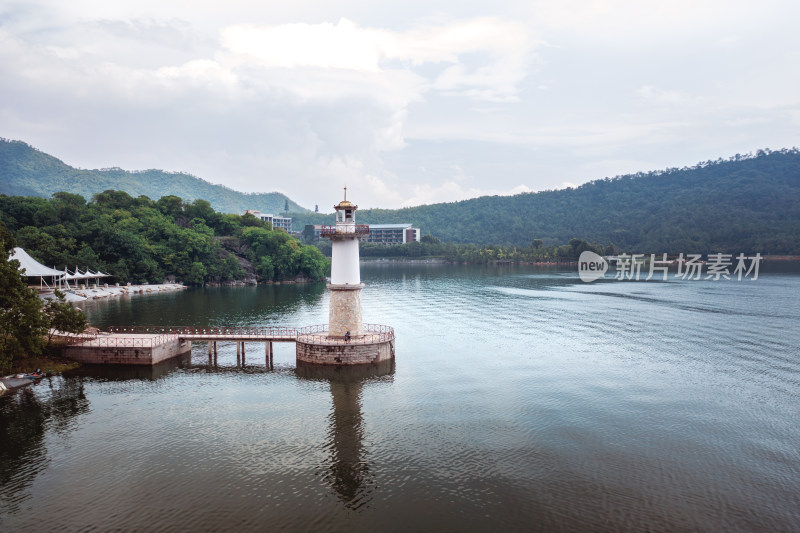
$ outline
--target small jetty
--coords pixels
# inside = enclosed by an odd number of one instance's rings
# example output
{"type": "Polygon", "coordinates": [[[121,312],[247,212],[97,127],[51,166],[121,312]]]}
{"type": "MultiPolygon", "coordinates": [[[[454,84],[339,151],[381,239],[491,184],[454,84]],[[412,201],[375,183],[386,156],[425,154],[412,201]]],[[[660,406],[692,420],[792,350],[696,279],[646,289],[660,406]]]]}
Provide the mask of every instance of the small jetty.
{"type": "Polygon", "coordinates": [[[324,353],[332,364],[347,364],[347,358],[357,363],[374,363],[394,358],[394,329],[388,326],[369,324],[363,324],[361,335],[346,338],[342,336],[331,336],[327,324],[299,328],[285,327],[207,327],[185,326],[151,326],[109,327],[105,332],[97,331],[76,335],[61,334],[67,341],[64,354],[70,359],[89,364],[144,365],[154,365],[191,351],[193,342],[207,342],[209,358],[217,358],[218,342],[235,342],[237,346],[237,359],[245,357],[246,343],[265,343],[264,354],[268,365],[272,366],[274,356],[273,343],[278,342],[298,343],[298,360],[312,363],[316,353],[324,353]]]}
{"type": "Polygon", "coordinates": [[[64,357],[83,363],[96,364],[143,365],[154,365],[171,358],[191,351],[191,342],[185,340],[175,333],[135,332],[119,334],[99,332],[67,337],[68,343],[64,350],[64,357]]]}

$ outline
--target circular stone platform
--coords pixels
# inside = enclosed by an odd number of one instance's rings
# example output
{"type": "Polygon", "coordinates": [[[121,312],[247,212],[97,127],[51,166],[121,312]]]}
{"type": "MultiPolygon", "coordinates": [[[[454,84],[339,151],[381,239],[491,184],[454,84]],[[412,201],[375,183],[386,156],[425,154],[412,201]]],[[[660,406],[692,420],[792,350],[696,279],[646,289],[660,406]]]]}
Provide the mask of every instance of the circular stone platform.
{"type": "Polygon", "coordinates": [[[342,335],[330,335],[328,324],[300,328],[296,343],[296,358],[298,362],[328,365],[348,365],[371,364],[394,359],[395,353],[395,338],[393,328],[383,325],[363,324],[362,335],[352,336],[347,342],[342,335]]]}

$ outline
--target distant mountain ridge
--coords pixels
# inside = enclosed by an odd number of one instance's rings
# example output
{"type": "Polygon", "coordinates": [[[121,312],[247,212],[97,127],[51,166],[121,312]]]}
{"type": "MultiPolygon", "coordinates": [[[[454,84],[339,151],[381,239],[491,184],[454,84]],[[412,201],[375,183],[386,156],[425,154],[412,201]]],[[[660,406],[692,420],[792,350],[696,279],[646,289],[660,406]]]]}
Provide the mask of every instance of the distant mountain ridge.
{"type": "MultiPolygon", "coordinates": [[[[535,239],[560,246],[574,237],[605,245],[612,244],[636,253],[742,253],[800,254],[800,149],[759,150],[754,154],[736,155],[726,160],[705,161],[694,166],[639,173],[591,181],[576,188],[505,196],[487,196],[456,202],[433,204],[400,209],[360,209],[357,218],[360,223],[410,223],[446,242],[492,245],[528,246],[535,239]]],[[[332,224],[334,215],[311,212],[279,193],[245,194],[184,174],[153,170],[133,172],[118,169],[78,170],[19,141],[0,140],[0,194],[49,197],[54,192],[63,191],[80,194],[88,199],[97,192],[113,189],[157,199],[170,194],[188,200],[205,199],[218,211],[241,214],[246,208],[282,214],[287,201],[295,230],[302,230],[305,224],[332,224]]]]}
{"type": "Polygon", "coordinates": [[[21,141],[0,138],[0,194],[12,195],[49,197],[53,193],[62,191],[82,195],[88,200],[95,194],[111,189],[124,191],[133,196],[143,195],[155,200],[168,195],[178,196],[187,201],[206,199],[216,211],[241,214],[247,209],[256,209],[266,213],[284,213],[287,201],[290,212],[303,212],[308,211],[281,193],[244,193],[211,183],[186,173],[158,170],[128,171],[117,168],[88,170],[75,168],[21,141]]]}
{"type": "MultiPolygon", "coordinates": [[[[612,244],[637,253],[745,253],[800,254],[800,151],[796,149],[760,150],[754,154],[703,162],[693,166],[595,180],[575,188],[505,196],[486,196],[457,202],[426,205],[395,210],[367,209],[358,211],[357,221],[361,223],[410,223],[446,242],[498,245],[527,246],[535,239],[542,239],[548,245],[565,243],[574,237],[605,245],[612,244]]],[[[300,229],[306,224],[330,224],[334,218],[313,213],[293,213],[295,228],[300,229]]]]}

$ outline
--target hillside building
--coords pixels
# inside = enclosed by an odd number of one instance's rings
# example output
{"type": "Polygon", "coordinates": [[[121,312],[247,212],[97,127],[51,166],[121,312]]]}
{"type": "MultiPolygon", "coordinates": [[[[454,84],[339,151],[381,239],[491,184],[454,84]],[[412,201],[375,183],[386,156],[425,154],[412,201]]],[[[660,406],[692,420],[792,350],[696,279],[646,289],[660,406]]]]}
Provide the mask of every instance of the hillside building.
{"type": "Polygon", "coordinates": [[[282,229],[288,233],[292,232],[292,217],[285,217],[275,216],[271,214],[264,214],[257,210],[246,210],[244,214],[251,214],[257,218],[271,223],[273,229],[282,229]]]}
{"type": "Polygon", "coordinates": [[[420,229],[414,227],[409,223],[404,224],[373,224],[369,225],[370,232],[366,240],[368,242],[386,245],[390,245],[401,244],[420,241],[420,229]]]}

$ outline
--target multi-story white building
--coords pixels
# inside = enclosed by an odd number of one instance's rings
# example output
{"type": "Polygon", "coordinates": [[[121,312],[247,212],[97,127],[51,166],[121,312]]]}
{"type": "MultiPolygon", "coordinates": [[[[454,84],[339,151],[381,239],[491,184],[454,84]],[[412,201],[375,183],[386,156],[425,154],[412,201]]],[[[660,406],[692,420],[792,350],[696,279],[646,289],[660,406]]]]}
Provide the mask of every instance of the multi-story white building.
{"type": "Polygon", "coordinates": [[[292,217],[281,217],[270,214],[264,214],[257,210],[246,210],[244,214],[251,214],[257,218],[271,223],[273,229],[281,229],[290,234],[292,230],[292,217]]]}
{"type": "Polygon", "coordinates": [[[404,224],[369,224],[369,233],[366,242],[388,245],[393,245],[420,241],[420,229],[414,227],[409,223],[404,224]]]}

